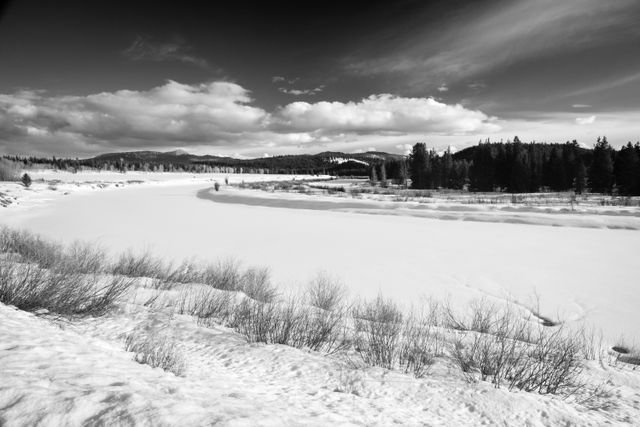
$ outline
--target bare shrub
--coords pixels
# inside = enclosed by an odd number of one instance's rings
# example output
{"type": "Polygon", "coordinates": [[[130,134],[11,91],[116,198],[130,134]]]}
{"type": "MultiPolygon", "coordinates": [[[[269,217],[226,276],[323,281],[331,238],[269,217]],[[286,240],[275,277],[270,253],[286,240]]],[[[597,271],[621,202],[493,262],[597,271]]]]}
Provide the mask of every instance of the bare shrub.
{"type": "Polygon", "coordinates": [[[202,277],[202,271],[196,263],[192,261],[184,261],[176,267],[168,267],[164,269],[165,273],[161,279],[168,283],[193,283],[200,282],[202,277]]]}
{"type": "Polygon", "coordinates": [[[36,311],[43,310],[62,315],[102,315],[111,308],[131,287],[133,281],[120,277],[108,278],[90,274],[82,274],[65,271],[46,270],[31,264],[18,264],[0,261],[0,301],[26,311],[36,311]]]}
{"type": "MultiPolygon", "coordinates": [[[[490,322],[480,322],[481,325],[491,325],[481,333],[475,330],[460,331],[451,343],[450,356],[470,380],[479,379],[492,382],[496,387],[504,385],[511,389],[516,388],[521,390],[543,394],[559,394],[567,396],[584,387],[579,377],[582,371],[583,347],[581,340],[567,333],[561,328],[551,329],[539,325],[535,332],[526,318],[522,319],[509,306],[494,310],[490,322]]],[[[479,309],[476,305],[471,312],[476,313],[486,313],[485,308],[479,309]]],[[[478,317],[486,320],[486,316],[482,315],[478,317]]]]}
{"type": "Polygon", "coordinates": [[[181,314],[186,314],[197,317],[202,322],[207,322],[217,320],[223,323],[227,322],[232,315],[235,305],[235,297],[231,292],[218,290],[205,287],[189,287],[181,292],[177,311],[181,314]]]}
{"type": "Polygon", "coordinates": [[[17,181],[19,178],[19,173],[20,169],[17,164],[9,160],[4,158],[0,158],[0,181],[17,181]]]}
{"type": "Polygon", "coordinates": [[[321,271],[311,280],[306,290],[309,304],[322,310],[331,311],[342,306],[346,295],[346,289],[342,283],[337,279],[332,277],[324,271],[321,271]]]}
{"type": "Polygon", "coordinates": [[[300,330],[302,312],[299,300],[293,296],[278,304],[274,303],[264,303],[245,297],[236,308],[234,315],[230,320],[230,326],[234,328],[247,337],[250,342],[260,342],[274,344],[285,344],[300,348],[302,340],[300,336],[300,330]]]}
{"type": "Polygon", "coordinates": [[[451,329],[462,331],[474,331],[482,333],[486,333],[490,331],[496,321],[495,315],[497,310],[495,306],[484,299],[471,301],[466,316],[455,312],[448,301],[443,305],[443,316],[445,326],[451,329]]]}
{"type": "Polygon", "coordinates": [[[578,332],[577,337],[579,340],[581,347],[582,357],[586,360],[598,360],[602,361],[604,357],[604,351],[602,331],[596,332],[595,327],[588,328],[583,326],[578,332]]]}
{"type": "Polygon", "coordinates": [[[7,253],[11,253],[18,254],[24,262],[34,263],[43,268],[51,268],[60,262],[64,249],[62,245],[57,244],[46,241],[26,231],[22,231],[12,230],[3,226],[0,230],[0,251],[7,253]]]}
{"type": "Polygon", "coordinates": [[[344,311],[327,312],[304,304],[304,299],[298,295],[293,294],[276,302],[265,303],[246,297],[236,304],[232,304],[227,317],[227,325],[247,337],[250,342],[261,342],[269,344],[283,344],[298,348],[308,348],[312,350],[331,353],[346,347],[346,324],[344,311]]]}
{"type": "Polygon", "coordinates": [[[239,281],[239,287],[246,295],[254,300],[265,303],[273,302],[278,298],[279,293],[276,287],[271,282],[269,268],[262,268],[252,267],[245,271],[239,281]]]}
{"type": "Polygon", "coordinates": [[[135,361],[142,364],[146,364],[152,367],[159,367],[166,371],[171,372],[178,376],[183,376],[186,369],[185,360],[173,341],[164,335],[153,334],[131,333],[125,337],[125,350],[131,352],[135,353],[135,361]]]}
{"type": "Polygon", "coordinates": [[[103,249],[95,244],[88,243],[74,242],[64,251],[55,270],[62,270],[71,271],[84,274],[105,272],[108,268],[107,267],[106,255],[103,249]]]}
{"type": "Polygon", "coordinates": [[[579,379],[583,369],[581,359],[581,348],[579,340],[564,332],[561,327],[555,331],[549,332],[545,330],[533,347],[527,353],[513,373],[509,381],[509,389],[516,388],[524,391],[537,392],[541,394],[554,394],[571,395],[586,385],[579,379]]]}
{"type": "Polygon", "coordinates": [[[315,351],[324,351],[328,353],[333,353],[345,349],[350,345],[350,341],[348,337],[347,308],[342,304],[339,306],[334,306],[332,310],[325,310],[314,307],[305,306],[305,311],[300,318],[300,327],[303,331],[303,339],[302,346],[315,351]]]}
{"type": "Polygon", "coordinates": [[[353,311],[355,334],[354,340],[357,353],[361,356],[365,363],[374,366],[379,366],[390,370],[396,365],[399,354],[399,342],[403,326],[403,317],[401,312],[393,302],[379,296],[371,301],[364,301],[357,305],[353,311]]]}
{"type": "Polygon", "coordinates": [[[202,283],[206,284],[214,288],[224,290],[239,290],[241,275],[239,262],[236,260],[231,258],[226,260],[220,261],[218,263],[209,265],[202,271],[201,278],[202,283]]]}
{"type": "Polygon", "coordinates": [[[426,314],[424,312],[417,314],[412,313],[405,319],[398,359],[400,368],[406,373],[411,373],[417,378],[421,378],[427,375],[439,351],[439,337],[437,332],[434,328],[434,318],[432,313],[426,314]]]}
{"type": "Polygon", "coordinates": [[[149,252],[145,252],[138,254],[128,251],[129,252],[122,253],[111,269],[112,274],[133,277],[166,278],[168,275],[167,269],[161,259],[153,257],[149,252]]]}

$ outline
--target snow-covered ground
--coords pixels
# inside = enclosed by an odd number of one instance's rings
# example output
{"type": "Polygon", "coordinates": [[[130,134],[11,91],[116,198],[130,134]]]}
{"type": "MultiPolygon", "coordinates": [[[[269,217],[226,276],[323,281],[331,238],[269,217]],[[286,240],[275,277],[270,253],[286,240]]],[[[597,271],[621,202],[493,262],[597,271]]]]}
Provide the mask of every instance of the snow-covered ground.
{"type": "MultiPolygon", "coordinates": [[[[223,185],[218,193],[210,190],[214,182],[289,179],[271,175],[77,174],[42,172],[29,190],[15,184],[0,183],[0,198],[9,202],[0,211],[0,224],[28,230],[65,243],[78,239],[98,242],[115,255],[127,249],[147,250],[171,260],[196,259],[204,262],[233,256],[247,265],[269,266],[275,281],[285,287],[301,287],[321,269],[341,278],[354,297],[382,294],[409,306],[424,297],[448,298],[454,307],[481,296],[492,301],[513,301],[550,319],[592,326],[604,332],[604,346],[616,344],[622,334],[629,345],[640,342],[638,300],[640,234],[635,216],[538,212],[517,212],[521,220],[504,220],[503,213],[477,208],[483,218],[428,216],[412,206],[373,200],[347,200],[363,206],[341,205],[344,199],[316,197],[321,206],[300,206],[309,196],[236,189],[223,185]]],[[[247,344],[239,334],[222,327],[202,328],[191,317],[146,307],[131,299],[108,317],[67,322],[38,317],[0,304],[0,425],[393,425],[595,425],[636,423],[640,415],[640,374],[636,371],[588,362],[586,374],[610,388],[605,400],[586,406],[570,400],[493,388],[489,383],[468,384],[450,363],[440,359],[427,379],[420,379],[376,368],[354,370],[335,357],[276,345],[247,344]],[[132,354],[124,351],[123,336],[134,330],[169,334],[188,362],[184,378],[134,362],[132,354]]],[[[469,213],[456,207],[424,211],[469,213]]]]}
{"type": "Polygon", "coordinates": [[[594,383],[605,385],[605,393],[587,403],[578,398],[565,399],[497,388],[486,382],[470,383],[445,359],[438,359],[427,377],[422,379],[378,368],[355,368],[342,358],[278,345],[248,344],[242,336],[223,327],[201,327],[190,316],[173,314],[171,310],[151,309],[140,303],[145,300],[132,298],[114,313],[103,318],[68,321],[40,317],[0,304],[0,423],[7,426],[110,425],[181,425],[185,426],[226,425],[234,426],[327,425],[407,426],[430,425],[525,425],[538,426],[565,425],[598,426],[608,424],[634,424],[640,412],[640,379],[636,371],[588,362],[585,371],[594,383]],[[182,376],[135,362],[133,353],[124,351],[124,336],[135,331],[167,337],[186,363],[182,376]]]}

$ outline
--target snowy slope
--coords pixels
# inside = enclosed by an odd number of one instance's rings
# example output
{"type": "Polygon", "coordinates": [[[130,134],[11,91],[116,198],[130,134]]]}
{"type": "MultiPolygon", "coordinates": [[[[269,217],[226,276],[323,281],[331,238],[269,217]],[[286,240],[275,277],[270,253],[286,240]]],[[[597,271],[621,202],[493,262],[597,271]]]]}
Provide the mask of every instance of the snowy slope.
{"type": "Polygon", "coordinates": [[[189,316],[176,316],[167,311],[152,311],[134,304],[123,305],[120,311],[106,318],[69,321],[52,321],[0,304],[0,423],[7,426],[40,425],[221,425],[244,426],[308,425],[600,425],[611,422],[632,424],[640,413],[640,378],[636,373],[621,369],[591,367],[593,374],[608,378],[613,389],[607,398],[588,406],[559,398],[493,388],[487,383],[469,384],[443,359],[425,380],[380,369],[354,369],[338,358],[277,345],[247,344],[241,336],[222,327],[202,328],[189,316]],[[134,329],[148,333],[163,333],[173,337],[188,366],[184,378],[138,363],[123,348],[122,335],[134,329]]]}

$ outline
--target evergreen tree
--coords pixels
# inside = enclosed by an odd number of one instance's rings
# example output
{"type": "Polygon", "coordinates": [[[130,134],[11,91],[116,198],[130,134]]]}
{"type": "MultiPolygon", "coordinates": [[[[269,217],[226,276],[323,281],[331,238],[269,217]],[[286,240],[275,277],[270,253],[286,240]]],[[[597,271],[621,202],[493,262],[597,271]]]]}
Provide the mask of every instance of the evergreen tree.
{"type": "Polygon", "coordinates": [[[565,165],[562,153],[562,151],[555,146],[552,151],[550,162],[550,177],[549,182],[551,190],[556,191],[562,191],[567,189],[566,182],[566,176],[565,165]]]}
{"type": "Polygon", "coordinates": [[[32,181],[31,177],[26,173],[24,173],[21,179],[22,182],[24,186],[28,188],[31,185],[32,181]]]}
{"type": "Polygon", "coordinates": [[[441,175],[440,182],[440,186],[447,188],[452,188],[453,159],[450,148],[449,146],[442,156],[442,158],[440,171],[441,175]]]}
{"type": "Polygon", "coordinates": [[[603,193],[611,193],[613,184],[613,174],[614,168],[612,156],[612,149],[605,137],[598,139],[593,151],[592,163],[589,169],[589,186],[592,192],[603,193]]]}
{"type": "Polygon", "coordinates": [[[519,193],[528,191],[529,175],[528,158],[528,154],[521,143],[514,143],[512,147],[512,154],[511,152],[512,159],[510,162],[510,178],[507,186],[507,190],[512,193],[519,193]]]}
{"type": "Polygon", "coordinates": [[[625,196],[640,195],[640,160],[636,148],[629,142],[626,146],[622,147],[616,158],[614,170],[615,171],[616,185],[620,194],[625,196]]]}
{"type": "Polygon", "coordinates": [[[424,189],[428,188],[427,175],[428,162],[429,160],[425,143],[417,143],[413,146],[410,158],[410,166],[411,188],[418,189],[424,189]]]}
{"type": "Polygon", "coordinates": [[[586,167],[582,158],[579,158],[576,167],[574,186],[575,192],[581,195],[586,187],[587,182],[587,171],[586,167]]]}

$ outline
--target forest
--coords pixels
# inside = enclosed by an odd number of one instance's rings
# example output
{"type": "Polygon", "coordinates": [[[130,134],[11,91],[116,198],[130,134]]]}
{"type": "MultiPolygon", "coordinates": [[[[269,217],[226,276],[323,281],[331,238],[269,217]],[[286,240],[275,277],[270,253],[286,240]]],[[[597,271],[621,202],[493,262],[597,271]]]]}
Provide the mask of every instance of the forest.
{"type": "Polygon", "coordinates": [[[605,137],[598,138],[593,149],[583,148],[575,141],[559,144],[537,143],[523,143],[515,136],[514,141],[495,143],[488,141],[455,153],[448,150],[440,154],[433,150],[428,150],[425,143],[415,143],[405,165],[400,161],[377,162],[371,167],[370,178],[385,185],[387,181],[403,183],[410,177],[411,189],[465,189],[484,192],[499,191],[514,193],[525,193],[545,191],[573,191],[581,193],[587,190],[594,193],[616,194],[624,196],[640,195],[640,144],[629,143],[617,150],[613,149],[605,137]]]}

